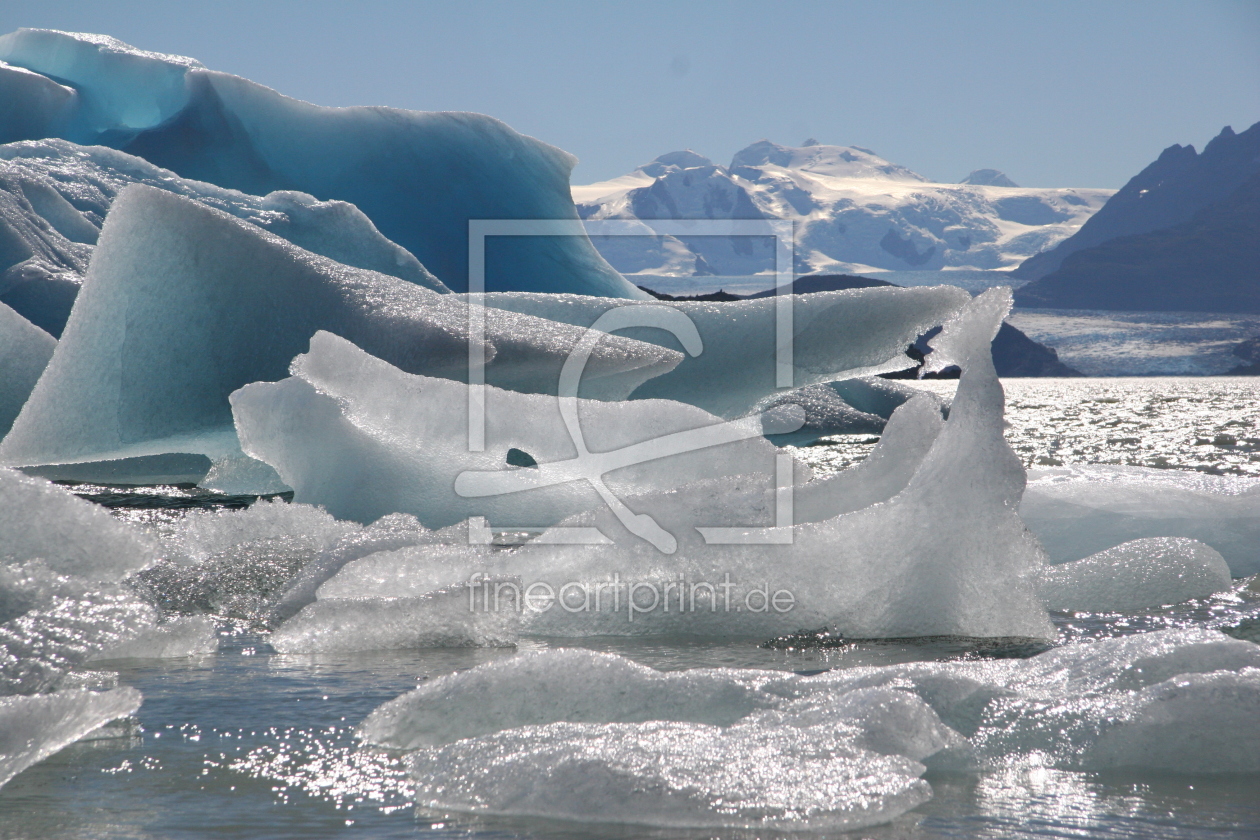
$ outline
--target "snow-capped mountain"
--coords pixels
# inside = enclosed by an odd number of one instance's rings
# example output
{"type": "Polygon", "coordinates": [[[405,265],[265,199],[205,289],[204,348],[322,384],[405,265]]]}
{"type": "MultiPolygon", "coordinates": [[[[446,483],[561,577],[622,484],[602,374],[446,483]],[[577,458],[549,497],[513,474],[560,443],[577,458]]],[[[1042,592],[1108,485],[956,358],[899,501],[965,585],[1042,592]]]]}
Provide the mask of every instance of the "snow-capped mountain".
{"type": "MultiPolygon", "coordinates": [[[[962,268],[1006,270],[1072,235],[1115,191],[1104,189],[1043,189],[1018,187],[1000,172],[979,169],[960,184],[935,183],[864,148],[808,143],[791,148],[762,140],[736,153],[727,168],[689,150],[666,154],[620,178],[571,188],[583,219],[788,219],[796,221],[796,273],[962,268]]],[[[749,275],[773,270],[773,241],[768,237],[592,237],[600,251],[620,272],[674,275],[749,275]]]]}

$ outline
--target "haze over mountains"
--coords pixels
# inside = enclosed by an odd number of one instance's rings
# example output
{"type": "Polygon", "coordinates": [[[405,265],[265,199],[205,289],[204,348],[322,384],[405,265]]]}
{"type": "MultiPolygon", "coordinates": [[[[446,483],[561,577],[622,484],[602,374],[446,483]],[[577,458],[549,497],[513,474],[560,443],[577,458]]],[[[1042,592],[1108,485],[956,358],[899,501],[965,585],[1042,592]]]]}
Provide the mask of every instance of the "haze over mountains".
{"type": "MultiPolygon", "coordinates": [[[[796,273],[858,273],[875,270],[1010,269],[1072,235],[1112,194],[1113,190],[1021,188],[997,170],[977,170],[959,184],[934,183],[861,147],[824,145],[811,141],[797,148],[761,140],[736,153],[727,167],[689,150],[666,154],[618,179],[572,188],[579,212],[584,219],[790,219],[796,222],[796,273]]],[[[679,275],[747,275],[773,270],[773,251],[770,239],[699,237],[595,238],[596,247],[620,272],[679,275]]]]}

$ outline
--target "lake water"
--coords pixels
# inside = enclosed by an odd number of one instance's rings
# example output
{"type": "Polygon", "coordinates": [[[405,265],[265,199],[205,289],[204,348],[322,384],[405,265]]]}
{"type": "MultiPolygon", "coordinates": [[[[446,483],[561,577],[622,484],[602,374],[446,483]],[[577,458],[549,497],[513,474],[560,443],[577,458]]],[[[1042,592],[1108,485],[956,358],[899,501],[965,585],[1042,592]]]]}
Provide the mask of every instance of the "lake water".
{"type": "MultiPolygon", "coordinates": [[[[398,757],[360,749],[351,731],[378,705],[432,678],[531,650],[574,645],[617,653],[661,670],[725,667],[807,672],[874,664],[1029,655],[1037,650],[993,649],[960,640],[890,641],[790,650],[763,646],[759,638],[713,642],[609,639],[567,640],[529,639],[513,650],[431,650],[338,656],[283,656],[272,651],[265,637],[225,620],[218,654],[193,659],[119,663],[117,681],[141,690],[145,702],[130,725],[72,746],[14,778],[0,793],[0,838],[358,837],[502,838],[754,837],[768,833],[732,830],[676,831],[527,819],[486,819],[417,810],[398,757]]],[[[1260,836],[1260,777],[1253,775],[1193,775],[1085,772],[1028,767],[970,774],[928,773],[933,798],[891,823],[844,836],[879,838],[1000,838],[1055,837],[1211,838],[1260,836]]],[[[1173,379],[1007,380],[1009,440],[1028,466],[1115,463],[1260,477],[1260,381],[1239,378],[1173,379]]],[[[1055,614],[1061,642],[1126,635],[1171,627],[1253,627],[1260,615],[1260,593],[1241,580],[1233,592],[1196,602],[1123,615],[1055,614]]],[[[799,456],[823,473],[861,460],[876,438],[857,436],[799,450],[799,456]]],[[[151,507],[119,507],[118,514],[136,522],[181,516],[179,508],[161,510],[151,507]]],[[[948,396],[953,382],[918,383],[948,396]]]]}

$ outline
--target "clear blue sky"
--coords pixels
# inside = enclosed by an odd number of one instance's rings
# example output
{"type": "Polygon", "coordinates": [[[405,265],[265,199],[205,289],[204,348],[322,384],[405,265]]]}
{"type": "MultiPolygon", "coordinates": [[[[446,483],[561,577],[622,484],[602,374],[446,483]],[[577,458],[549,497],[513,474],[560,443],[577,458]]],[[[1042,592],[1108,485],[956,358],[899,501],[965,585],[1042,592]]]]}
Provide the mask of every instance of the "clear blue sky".
{"type": "Polygon", "coordinates": [[[0,31],[26,26],[107,33],[142,48],[193,56],[211,68],[248,77],[290,95],[324,105],[375,104],[426,110],[468,110],[486,113],[578,155],[577,184],[614,177],[667,151],[689,147],[724,164],[734,151],[760,138],[796,145],[811,135],[823,142],[863,146],[936,180],[957,181],[975,168],[996,167],[1027,186],[1119,186],[1172,142],[1201,146],[1227,123],[1239,131],[1260,119],[1260,4],[1257,0],[1002,2],[596,2],[592,0],[445,2],[206,0],[196,3],[138,0],[2,0],[0,31]]]}

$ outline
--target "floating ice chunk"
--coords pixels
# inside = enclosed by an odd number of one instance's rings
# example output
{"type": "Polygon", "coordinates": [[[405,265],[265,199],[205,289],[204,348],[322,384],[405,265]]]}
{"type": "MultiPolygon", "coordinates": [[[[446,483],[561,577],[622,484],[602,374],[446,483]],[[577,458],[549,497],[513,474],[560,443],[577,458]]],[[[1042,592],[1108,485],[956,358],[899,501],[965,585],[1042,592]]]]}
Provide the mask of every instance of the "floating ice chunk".
{"type": "MultiPolygon", "coordinates": [[[[824,478],[809,479],[809,475],[796,475],[791,487],[778,488],[763,476],[744,476],[700,482],[658,494],[650,494],[626,499],[628,506],[641,514],[651,515],[672,533],[701,523],[707,526],[744,527],[774,524],[780,510],[790,509],[795,524],[826,520],[889,500],[905,488],[944,425],[938,398],[922,392],[893,412],[879,441],[862,463],[824,478]]],[[[591,526],[618,542],[631,537],[608,509],[600,509],[573,516],[561,524],[591,526]]]]}
{"type": "Polygon", "coordinates": [[[201,488],[227,494],[257,495],[278,494],[293,489],[285,485],[273,468],[263,462],[243,455],[221,457],[214,460],[209,470],[202,479],[196,482],[201,488]]]}
{"type": "MultiPolygon", "coordinates": [[[[239,457],[227,394],[248,382],[278,379],[317,329],[332,329],[409,371],[459,378],[468,370],[468,307],[454,296],[436,294],[395,278],[345,266],[302,250],[251,225],[181,197],[136,184],[116,199],[94,254],[87,282],[51,362],[0,449],[0,462],[22,465],[92,461],[169,452],[201,453],[213,457],[239,457]]],[[[505,387],[555,389],[561,364],[584,331],[516,314],[487,311],[486,380],[505,387]]],[[[587,386],[596,396],[616,398],[676,363],[679,353],[613,336],[599,343],[590,359],[587,386]]]]}
{"type": "Polygon", "coordinates": [[[95,654],[88,661],[127,659],[155,659],[178,658],[214,653],[219,649],[215,622],[207,617],[189,617],[175,619],[151,627],[125,642],[95,654]]]}
{"type": "MultiPolygon", "coordinates": [[[[395,551],[402,548],[441,541],[442,534],[427,530],[415,517],[404,514],[393,514],[382,517],[367,528],[344,536],[334,548],[321,552],[319,556],[303,567],[287,586],[271,608],[269,621],[274,624],[289,618],[315,599],[321,585],[335,575],[346,565],[370,555],[395,551]]],[[[464,533],[457,542],[465,545],[469,542],[464,533]]]]}
{"type": "Polygon", "coordinates": [[[0,466],[0,564],[40,559],[57,572],[100,581],[117,581],[130,572],[148,565],[157,559],[156,545],[138,529],[111,517],[105,509],[82,500],[44,479],[27,476],[0,466]]]}
{"type": "MultiPolygon", "coordinates": [[[[791,301],[791,359],[793,383],[798,387],[840,379],[903,369],[909,365],[904,349],[920,335],[956,314],[970,298],[964,291],[952,286],[913,288],[872,288],[792,296],[791,301]]],[[[726,303],[671,302],[667,305],[684,313],[695,325],[703,343],[703,353],[687,355],[674,370],[642,384],[633,394],[635,399],[661,398],[691,403],[722,417],[740,417],[779,388],[777,353],[790,336],[777,336],[779,300],[775,297],[726,303]]],[[[606,311],[620,306],[655,305],[569,295],[520,294],[486,294],[486,305],[584,327],[592,326],[606,311]]],[[[618,334],[682,350],[677,338],[662,330],[642,327],[621,330],[618,334]]]]}
{"type": "Polygon", "coordinates": [[[884,426],[884,418],[854,408],[837,394],[828,384],[817,384],[796,390],[782,396],[768,398],[756,406],[759,411],[770,410],[778,406],[789,404],[801,406],[805,412],[805,421],[799,430],[785,434],[768,436],[776,445],[806,445],[828,435],[841,434],[878,434],[884,426]]]}
{"type": "Polygon", "coordinates": [[[319,653],[452,647],[505,647],[514,645],[517,637],[515,614],[510,612],[478,612],[469,609],[469,593],[465,587],[454,587],[411,598],[321,599],[309,604],[277,628],[268,640],[281,653],[319,653]]]}
{"type": "Polygon", "coordinates": [[[1146,538],[1125,543],[1081,560],[1044,568],[1037,574],[1037,588],[1048,609],[1071,611],[1129,611],[1205,597],[1230,588],[1230,569],[1219,553],[1205,544],[1185,538],[1146,538]]]}
{"type": "Polygon", "coordinates": [[[951,745],[932,759],[943,758],[943,767],[1055,766],[1070,769],[1102,769],[1125,766],[1198,772],[1256,772],[1255,748],[1260,732],[1256,710],[1260,700],[1260,646],[1205,629],[1152,632],[1060,647],[1025,660],[936,663],[927,662],[838,670],[780,685],[776,691],[801,707],[825,706],[830,695],[842,700],[859,690],[888,688],[915,693],[936,711],[943,722],[969,738],[963,750],[951,745]],[[1237,736],[1227,746],[1228,732],[1237,736]]]}
{"type": "Polygon", "coordinates": [[[769,675],[750,672],[693,670],[666,674],[617,656],[576,649],[561,649],[524,654],[434,680],[377,708],[359,727],[358,734],[367,742],[392,749],[406,750],[439,745],[514,728],[559,722],[594,723],[660,721],[684,721],[728,726],[769,703],[753,689],[769,675]]]}
{"type": "MultiPolygon", "coordinates": [[[[30,106],[48,109],[23,121],[24,134],[9,139],[35,138],[55,133],[80,142],[114,145],[189,177],[256,194],[289,188],[357,204],[386,236],[407,249],[454,289],[465,290],[468,276],[468,221],[476,219],[545,219],[570,221],[580,234],[580,223],[569,190],[569,174],[576,160],[567,153],[517,133],[493,118],[467,113],[419,113],[379,107],[325,108],[291,99],[239,77],[207,71],[191,59],[141,51],[104,36],[36,30],[20,30],[0,38],[0,59],[74,85],[79,95],[63,101],[53,90],[35,92],[33,83],[22,84],[30,106]]],[[[523,289],[646,298],[599,257],[585,235],[513,237],[487,243],[486,278],[489,290],[523,289]]]]}
{"type": "Polygon", "coordinates": [[[54,596],[46,606],[42,605],[0,625],[0,696],[13,693],[30,694],[50,690],[68,670],[86,661],[96,654],[136,637],[156,622],[156,611],[129,593],[105,590],[87,591],[79,597],[54,596]]]}
{"type": "Polygon", "coordinates": [[[109,721],[133,714],[140,706],[142,699],[140,692],[132,688],[122,688],[107,692],[67,691],[38,696],[0,698],[0,786],[4,785],[18,773],[87,735],[109,721]]]}
{"type": "Polygon", "coordinates": [[[824,728],[849,735],[853,746],[884,755],[898,755],[922,761],[948,748],[960,746],[964,738],[943,723],[932,707],[912,692],[890,688],[872,688],[853,689],[838,695],[805,696],[802,700],[785,704],[783,708],[761,712],[750,717],[748,722],[770,727],[824,728]]]}
{"type": "Polygon", "coordinates": [[[1101,692],[1080,691],[1080,679],[1048,680],[1037,689],[995,701],[986,711],[984,721],[972,740],[981,765],[1046,764],[1071,769],[1105,769],[1125,766],[1188,772],[1246,773],[1258,770],[1255,747],[1260,744],[1260,669],[1243,664],[1249,657],[1237,649],[1228,670],[1213,670],[1210,664],[1193,662],[1185,649],[1133,663],[1138,678],[1120,678],[1101,692]],[[1168,675],[1184,663],[1185,671],[1175,676],[1168,675]]]}
{"type": "Polygon", "coordinates": [[[261,621],[304,568],[320,559],[341,542],[363,530],[355,523],[339,522],[318,507],[274,501],[259,501],[246,510],[205,510],[189,512],[162,536],[166,559],[132,577],[130,584],[150,602],[169,612],[185,614],[208,613],[261,621]]]}
{"type": "Polygon", "coordinates": [[[55,349],[56,340],[4,304],[0,302],[0,439],[8,431],[55,349]]]}
{"type": "Polygon", "coordinates": [[[612,492],[623,494],[673,487],[685,481],[752,471],[773,471],[775,448],[761,438],[761,420],[752,418],[712,430],[720,420],[691,405],[661,401],[604,402],[578,399],[576,410],[591,457],[580,459],[556,398],[487,387],[485,394],[485,448],[479,452],[469,452],[468,387],[455,381],[407,374],[336,336],[321,331],[310,340],[311,351],[295,359],[289,381],[248,385],[231,396],[240,439],[245,452],[274,466],[299,501],[321,504],[339,518],[369,522],[389,512],[410,512],[431,528],[449,525],[475,515],[488,517],[494,527],[536,528],[603,503],[585,472],[597,467],[612,492]],[[497,480],[501,491],[483,493],[474,486],[455,485],[473,471],[488,484],[497,480]],[[528,454],[539,467],[510,468],[512,449],[528,454]]]}
{"type": "MultiPolygon", "coordinates": [[[[711,523],[697,520],[693,528],[677,529],[678,551],[667,562],[654,546],[611,532],[612,545],[545,545],[548,533],[516,553],[511,571],[526,581],[545,583],[555,591],[572,582],[587,599],[576,598],[568,607],[525,611],[527,632],[549,635],[674,633],[708,635],[773,635],[808,627],[832,626],[846,636],[863,638],[935,635],[1053,638],[1055,633],[1027,575],[1043,565],[1043,554],[1014,511],[1024,485],[1024,470],[1002,436],[1003,395],[989,356],[989,344],[1009,306],[1009,292],[999,289],[979,295],[944,331],[965,366],[948,421],[932,436],[937,420],[923,404],[906,415],[933,441],[921,459],[911,451],[904,461],[871,468],[884,476],[871,481],[836,482],[834,495],[822,487],[811,501],[813,515],[841,514],[791,527],[766,528],[758,521],[713,536],[735,544],[710,543],[699,529],[711,523]],[[638,608],[630,609],[630,583],[640,583],[638,608]],[[621,605],[614,599],[613,569],[620,574],[621,605]],[[842,513],[851,503],[869,500],[869,506],[842,513]],[[699,610],[689,601],[694,590],[701,594],[699,610]],[[912,471],[907,484],[898,491],[898,480],[912,471]],[[882,502],[885,491],[897,494],[882,502]]],[[[669,498],[663,495],[638,506],[634,512],[668,519],[669,498]]]]}
{"type": "Polygon", "coordinates": [[[1107,716],[1121,718],[1101,735],[1081,761],[1091,769],[1123,768],[1205,774],[1260,773],[1260,668],[1248,668],[1238,672],[1221,671],[1180,676],[1142,690],[1106,711],[1107,716]]]}
{"type": "Polygon", "coordinates": [[[1098,465],[1034,470],[1020,509],[1020,514],[1045,547],[1052,564],[1080,559],[1126,541],[1148,537],[1184,537],[1205,543],[1222,554],[1235,578],[1260,573],[1260,484],[1252,479],[1164,469],[1098,465]]]}
{"type": "Polygon", "coordinates": [[[740,726],[725,728],[705,724],[656,721],[636,724],[554,724],[516,729],[417,751],[408,757],[418,804],[435,809],[653,826],[663,828],[854,829],[890,820],[930,798],[931,787],[918,777],[924,765],[901,756],[883,756],[851,746],[846,735],[819,728],[740,726]]]}

